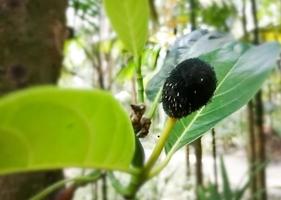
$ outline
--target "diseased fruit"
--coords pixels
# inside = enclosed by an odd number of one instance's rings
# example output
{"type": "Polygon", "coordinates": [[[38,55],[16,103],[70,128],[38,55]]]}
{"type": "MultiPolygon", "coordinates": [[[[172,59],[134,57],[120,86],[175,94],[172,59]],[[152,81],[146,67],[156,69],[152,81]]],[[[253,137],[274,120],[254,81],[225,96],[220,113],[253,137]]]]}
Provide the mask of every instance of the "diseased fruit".
{"type": "Polygon", "coordinates": [[[212,67],[207,63],[197,58],[192,58],[184,61],[177,65],[171,72],[169,76],[166,80],[163,87],[162,98],[163,108],[167,115],[173,118],[180,118],[184,117],[197,110],[208,103],[215,91],[217,82],[216,75],[212,67]]]}

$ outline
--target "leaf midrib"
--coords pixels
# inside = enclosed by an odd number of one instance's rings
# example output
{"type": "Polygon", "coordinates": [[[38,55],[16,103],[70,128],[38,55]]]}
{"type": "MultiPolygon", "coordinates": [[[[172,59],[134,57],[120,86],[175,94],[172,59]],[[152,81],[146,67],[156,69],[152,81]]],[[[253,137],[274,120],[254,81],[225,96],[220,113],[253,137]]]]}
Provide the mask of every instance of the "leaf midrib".
{"type": "MultiPolygon", "coordinates": [[[[174,144],[172,148],[170,150],[167,156],[169,157],[173,155],[177,149],[180,142],[184,136],[184,132],[185,133],[190,129],[193,124],[197,119],[205,108],[207,106],[204,106],[199,110],[191,121],[186,128],[185,126],[184,130],[181,135],[174,144]]],[[[218,90],[219,90],[222,85],[227,79],[236,66],[237,63],[240,58],[238,58],[232,68],[228,71],[224,77],[220,82],[217,87],[215,91],[215,95],[218,90]]]]}
{"type": "Polygon", "coordinates": [[[127,4],[123,2],[122,1],[123,8],[124,6],[125,14],[127,20],[125,20],[125,24],[127,25],[130,39],[131,42],[132,40],[132,44],[133,52],[134,56],[138,56],[138,51],[136,41],[134,36],[133,27],[134,29],[133,25],[133,21],[132,23],[133,17],[130,18],[129,11],[130,13],[130,9],[128,8],[128,4],[127,4]],[[126,23],[127,22],[129,23],[126,23]]]}

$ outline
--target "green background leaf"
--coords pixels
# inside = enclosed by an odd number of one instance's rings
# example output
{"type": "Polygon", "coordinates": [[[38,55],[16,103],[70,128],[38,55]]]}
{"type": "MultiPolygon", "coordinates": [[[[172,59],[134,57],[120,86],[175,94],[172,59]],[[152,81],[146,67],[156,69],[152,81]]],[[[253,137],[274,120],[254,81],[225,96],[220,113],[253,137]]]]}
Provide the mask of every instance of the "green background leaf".
{"type": "Polygon", "coordinates": [[[108,93],[100,91],[65,89],[61,89],[53,87],[39,87],[10,94],[0,100],[0,174],[22,171],[49,169],[68,167],[82,167],[93,168],[114,169],[128,171],[131,162],[135,151],[135,140],[133,130],[128,116],[117,101],[108,93]]]}
{"type": "Polygon", "coordinates": [[[169,75],[172,70],[178,64],[184,60],[202,55],[220,48],[225,44],[234,40],[232,37],[228,35],[216,32],[209,32],[205,30],[196,30],[177,39],[174,44],[170,47],[168,52],[165,58],[163,65],[159,71],[148,83],[146,90],[146,94],[149,100],[153,100],[162,86],[165,80],[169,75]]]}
{"type": "Polygon", "coordinates": [[[148,33],[149,8],[148,1],[146,0],[124,0],[120,1],[112,0],[104,0],[104,4],[106,12],[110,20],[113,27],[117,33],[119,37],[124,44],[127,49],[129,50],[136,56],[140,55],[146,42],[148,33]]]}
{"type": "Polygon", "coordinates": [[[217,88],[214,96],[209,104],[191,115],[178,121],[169,138],[166,145],[166,150],[167,152],[171,151],[171,154],[179,148],[193,141],[198,138],[220,121],[240,108],[250,100],[262,85],[268,75],[276,65],[276,60],[280,51],[280,45],[277,43],[268,43],[258,46],[254,46],[250,48],[244,53],[244,51],[249,47],[236,43],[232,43],[232,44],[203,56],[199,57],[202,59],[211,64],[214,68],[216,72],[218,80],[217,88]]]}

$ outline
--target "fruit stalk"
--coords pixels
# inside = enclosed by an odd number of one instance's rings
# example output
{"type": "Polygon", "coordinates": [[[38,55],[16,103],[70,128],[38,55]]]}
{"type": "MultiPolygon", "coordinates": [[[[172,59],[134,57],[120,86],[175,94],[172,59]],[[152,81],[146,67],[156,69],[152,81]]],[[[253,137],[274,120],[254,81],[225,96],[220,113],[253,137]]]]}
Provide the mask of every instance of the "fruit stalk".
{"type": "Polygon", "coordinates": [[[160,136],[159,140],[156,145],[149,159],[144,168],[147,173],[153,167],[160,155],[169,136],[169,134],[174,126],[177,120],[177,119],[169,117],[166,123],[166,125],[161,135],[160,136]]]}
{"type": "Polygon", "coordinates": [[[154,148],[150,157],[145,165],[137,175],[133,175],[131,179],[130,183],[126,189],[126,195],[124,195],[126,199],[133,199],[135,195],[138,190],[148,179],[152,178],[150,175],[151,170],[158,159],[162,151],[171,131],[175,124],[177,120],[177,119],[169,117],[165,124],[165,128],[163,130],[159,139],[159,140],[154,148]]]}

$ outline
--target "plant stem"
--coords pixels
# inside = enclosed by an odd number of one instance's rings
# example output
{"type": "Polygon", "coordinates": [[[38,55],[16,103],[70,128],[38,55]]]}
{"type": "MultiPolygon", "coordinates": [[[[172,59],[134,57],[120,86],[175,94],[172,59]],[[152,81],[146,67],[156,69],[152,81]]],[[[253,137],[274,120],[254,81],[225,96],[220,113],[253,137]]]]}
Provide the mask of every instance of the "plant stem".
{"type": "Polygon", "coordinates": [[[161,135],[160,136],[159,140],[156,145],[148,161],[144,167],[144,170],[148,172],[153,166],[155,164],[161,153],[168,138],[169,134],[174,126],[177,120],[177,119],[169,117],[166,123],[166,125],[161,135]]]}
{"type": "Polygon", "coordinates": [[[156,96],[150,109],[147,117],[150,119],[152,119],[156,111],[159,104],[159,102],[161,97],[162,91],[162,87],[158,92],[156,96]]]}
{"type": "Polygon", "coordinates": [[[31,200],[38,200],[43,199],[51,193],[64,186],[66,183],[74,181],[73,179],[65,179],[67,180],[63,180],[59,181],[52,185],[48,187],[44,190],[35,196],[30,199],[31,200]]]}
{"type": "MultiPolygon", "coordinates": [[[[165,159],[157,166],[149,172],[148,177],[148,178],[152,178],[153,177],[163,170],[167,164],[168,164],[176,150],[180,140],[178,140],[169,151],[165,159]]],[[[186,128],[182,122],[183,128],[184,126],[186,130],[189,130],[192,125],[199,115],[204,107],[202,107],[197,113],[193,119],[192,120],[186,128]]]]}
{"type": "Polygon", "coordinates": [[[126,189],[127,195],[124,196],[128,199],[132,199],[142,184],[150,178],[151,178],[150,173],[151,170],[158,159],[162,151],[171,131],[175,124],[177,120],[178,119],[170,118],[170,116],[166,122],[166,123],[162,133],[148,160],[144,167],[141,170],[138,175],[133,175],[131,181],[129,185],[126,189]]]}
{"type": "Polygon", "coordinates": [[[96,173],[94,172],[93,174],[86,176],[82,176],[69,179],[62,180],[57,182],[50,186],[45,189],[30,199],[31,200],[40,200],[44,199],[51,193],[57,190],[62,187],[67,183],[72,182],[74,182],[74,184],[78,184],[78,185],[87,183],[92,182],[98,180],[101,176],[101,174],[100,173],[96,173]]]}
{"type": "Polygon", "coordinates": [[[141,65],[141,56],[136,56],[134,57],[136,72],[137,84],[138,88],[136,89],[138,90],[137,93],[138,103],[144,103],[144,90],[143,79],[141,65]]]}
{"type": "Polygon", "coordinates": [[[112,185],[116,192],[117,192],[122,195],[126,195],[128,193],[127,188],[125,188],[115,176],[113,173],[114,172],[109,171],[111,172],[108,172],[108,177],[112,185]]]}
{"type": "Polygon", "coordinates": [[[157,166],[150,171],[148,175],[148,179],[149,179],[155,176],[161,172],[167,165],[171,159],[173,154],[174,153],[169,153],[166,157],[163,162],[162,162],[157,166]]]}

